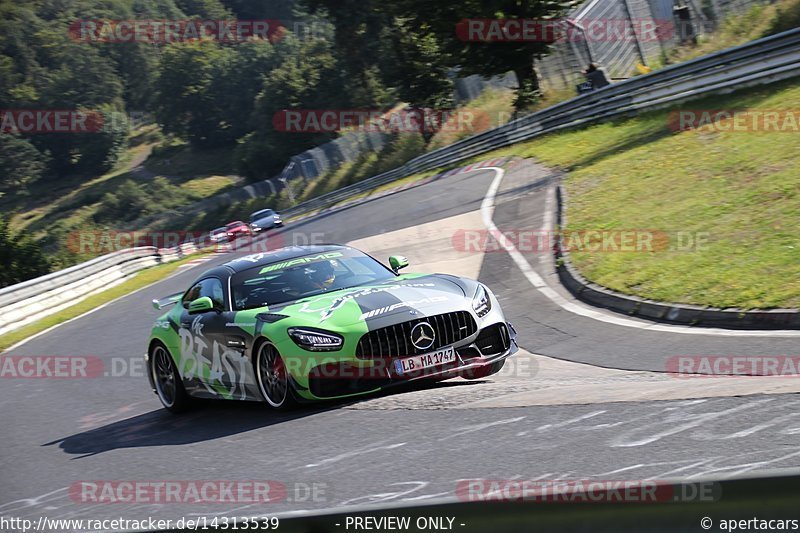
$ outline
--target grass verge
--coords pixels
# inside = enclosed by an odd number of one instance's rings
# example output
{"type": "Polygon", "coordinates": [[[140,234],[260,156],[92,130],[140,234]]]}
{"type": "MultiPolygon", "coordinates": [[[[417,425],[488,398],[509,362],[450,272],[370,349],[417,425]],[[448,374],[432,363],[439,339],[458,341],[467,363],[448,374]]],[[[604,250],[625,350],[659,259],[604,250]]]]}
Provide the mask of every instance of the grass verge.
{"type": "MultiPolygon", "coordinates": [[[[618,253],[572,253],[573,263],[587,279],[611,289],[654,300],[728,308],[800,308],[800,153],[799,132],[725,132],[709,128],[675,133],[668,128],[670,109],[626,120],[550,135],[480,156],[475,160],[504,155],[533,156],[545,164],[570,170],[565,182],[568,198],[567,212],[568,230],[655,230],[692,235],[707,234],[707,242],[688,250],[618,253]]],[[[682,109],[800,110],[800,84],[795,80],[683,104],[682,109]]]]}

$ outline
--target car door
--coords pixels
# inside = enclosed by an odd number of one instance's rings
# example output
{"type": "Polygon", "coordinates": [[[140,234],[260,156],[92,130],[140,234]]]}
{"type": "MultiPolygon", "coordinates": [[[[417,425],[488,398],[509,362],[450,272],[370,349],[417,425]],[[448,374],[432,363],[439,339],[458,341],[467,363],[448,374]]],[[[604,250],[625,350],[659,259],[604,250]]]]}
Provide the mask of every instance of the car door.
{"type": "Polygon", "coordinates": [[[183,356],[194,359],[193,367],[199,393],[204,396],[245,399],[246,393],[247,360],[244,356],[245,338],[238,329],[230,326],[234,320],[233,314],[228,305],[228,299],[223,279],[212,276],[198,281],[184,296],[182,300],[183,310],[181,316],[181,348],[183,356]],[[215,309],[200,313],[190,314],[188,308],[190,302],[200,297],[210,297],[215,309]]]}

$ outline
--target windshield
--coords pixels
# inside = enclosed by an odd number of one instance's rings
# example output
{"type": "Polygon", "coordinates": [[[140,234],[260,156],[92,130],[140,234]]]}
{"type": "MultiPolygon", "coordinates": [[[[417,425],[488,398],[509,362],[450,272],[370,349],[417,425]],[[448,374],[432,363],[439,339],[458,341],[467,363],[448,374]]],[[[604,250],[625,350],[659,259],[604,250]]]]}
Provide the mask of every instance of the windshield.
{"type": "Polygon", "coordinates": [[[313,254],[248,269],[232,276],[231,281],[235,310],[243,310],[275,305],[340,289],[385,281],[394,277],[393,273],[376,260],[356,250],[343,250],[332,252],[313,254]]]}
{"type": "Polygon", "coordinates": [[[275,213],[272,210],[268,209],[266,210],[265,210],[254,213],[250,216],[250,220],[253,221],[270,216],[271,216],[275,213]]]}
{"type": "Polygon", "coordinates": [[[233,222],[226,225],[227,228],[230,229],[236,228],[241,226],[245,224],[244,223],[240,221],[235,221],[237,222],[233,222]]]}

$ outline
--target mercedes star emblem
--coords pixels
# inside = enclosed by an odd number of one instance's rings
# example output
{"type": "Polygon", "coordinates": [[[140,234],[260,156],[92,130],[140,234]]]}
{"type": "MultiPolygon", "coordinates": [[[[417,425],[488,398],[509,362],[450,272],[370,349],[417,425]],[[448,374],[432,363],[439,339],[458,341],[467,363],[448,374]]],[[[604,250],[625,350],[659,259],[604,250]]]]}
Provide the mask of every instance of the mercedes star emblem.
{"type": "Polygon", "coordinates": [[[411,331],[411,343],[417,348],[421,350],[429,349],[434,344],[435,338],[435,330],[428,322],[420,322],[413,327],[411,331]]]}

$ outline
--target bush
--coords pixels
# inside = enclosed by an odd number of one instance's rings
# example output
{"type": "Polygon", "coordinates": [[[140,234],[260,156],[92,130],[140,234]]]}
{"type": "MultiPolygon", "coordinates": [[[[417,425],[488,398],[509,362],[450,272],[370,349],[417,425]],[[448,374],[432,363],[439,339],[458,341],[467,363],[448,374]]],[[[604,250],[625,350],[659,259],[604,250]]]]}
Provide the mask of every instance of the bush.
{"type": "Polygon", "coordinates": [[[18,283],[46,274],[50,271],[50,266],[38,243],[24,235],[12,236],[6,220],[0,218],[0,287],[4,287],[18,283]]]}
{"type": "Polygon", "coordinates": [[[128,222],[153,211],[153,203],[148,194],[142,186],[129,179],[122,182],[116,193],[107,192],[102,197],[100,207],[93,216],[94,220],[99,223],[112,222],[128,222]]]}

